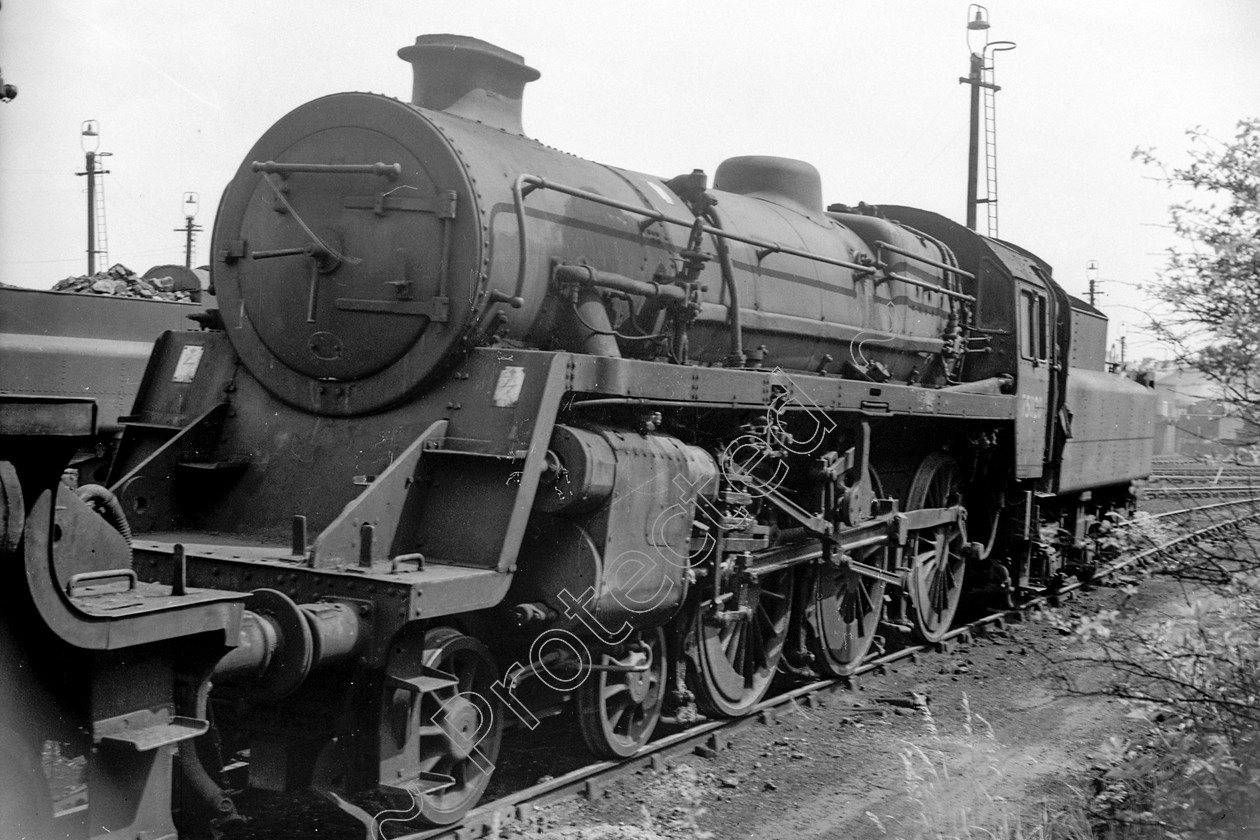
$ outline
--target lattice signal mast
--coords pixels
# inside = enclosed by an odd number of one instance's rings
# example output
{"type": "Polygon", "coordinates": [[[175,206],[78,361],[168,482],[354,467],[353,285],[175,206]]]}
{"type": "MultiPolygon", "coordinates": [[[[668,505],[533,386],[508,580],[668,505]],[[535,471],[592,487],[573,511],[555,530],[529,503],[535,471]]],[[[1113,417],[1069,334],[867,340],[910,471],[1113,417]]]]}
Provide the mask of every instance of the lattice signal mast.
{"type": "Polygon", "coordinates": [[[103,176],[109,172],[97,166],[103,158],[112,155],[108,152],[99,152],[99,123],[95,120],[84,120],[81,131],[81,146],[86,156],[85,171],[75,174],[87,177],[87,272],[89,276],[95,274],[98,254],[103,265],[108,262],[108,251],[103,176]]]}
{"type": "Polygon", "coordinates": [[[987,211],[987,236],[998,237],[998,216],[997,209],[998,193],[995,94],[1001,88],[995,83],[994,66],[994,53],[1014,49],[1017,45],[1011,41],[990,41],[988,36],[990,25],[987,7],[972,3],[968,10],[967,38],[970,51],[970,71],[968,76],[960,78],[958,82],[971,85],[967,213],[967,227],[977,231],[977,207],[985,203],[987,211]],[[980,146],[983,137],[986,196],[978,196],[980,146]]]}
{"type": "Polygon", "coordinates": [[[1104,293],[1098,289],[1098,284],[1100,283],[1098,262],[1094,260],[1089,260],[1086,269],[1088,283],[1087,300],[1091,306],[1097,306],[1096,299],[1104,293]]]}
{"type": "Polygon", "coordinates": [[[193,223],[199,209],[199,194],[195,192],[185,192],[183,198],[183,207],[185,218],[185,226],[173,230],[185,233],[185,267],[192,269],[193,253],[196,234],[202,230],[202,226],[193,223]]]}

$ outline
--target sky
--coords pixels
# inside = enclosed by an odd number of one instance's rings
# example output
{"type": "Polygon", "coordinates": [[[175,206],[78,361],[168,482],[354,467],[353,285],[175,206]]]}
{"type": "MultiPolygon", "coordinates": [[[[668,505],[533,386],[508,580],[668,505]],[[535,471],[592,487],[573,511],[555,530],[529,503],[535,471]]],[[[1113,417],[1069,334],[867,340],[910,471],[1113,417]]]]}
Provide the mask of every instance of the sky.
{"type": "MultiPolygon", "coordinates": [[[[374,0],[370,3],[324,0],[1,0],[0,71],[20,96],[0,106],[0,282],[42,289],[86,270],[86,189],[80,124],[96,119],[109,173],[104,179],[109,258],[142,273],[152,265],[183,262],[183,194],[200,195],[196,265],[209,261],[209,234],[220,193],[259,135],[290,109],[324,94],[355,89],[408,98],[411,68],[395,54],[418,35],[444,32],[475,36],[521,54],[543,75],[525,89],[525,131],[550,146],[607,164],[663,177],[703,169],[711,174],[725,157],[762,153],[807,160],[821,170],[825,202],[909,204],[964,220],[968,129],[968,3],[951,0],[723,0],[599,2],[592,0],[374,0]]],[[[1173,243],[1166,209],[1177,197],[1130,154],[1141,145],[1173,164],[1184,161],[1193,126],[1228,140],[1239,120],[1260,114],[1260,3],[1247,0],[991,0],[989,39],[1016,41],[1016,49],[996,55],[1000,235],[1044,257],[1068,291],[1084,297],[1089,261],[1096,261],[1114,337],[1127,333],[1130,358],[1164,352],[1139,331],[1150,305],[1136,286],[1153,279],[1173,243]]]]}

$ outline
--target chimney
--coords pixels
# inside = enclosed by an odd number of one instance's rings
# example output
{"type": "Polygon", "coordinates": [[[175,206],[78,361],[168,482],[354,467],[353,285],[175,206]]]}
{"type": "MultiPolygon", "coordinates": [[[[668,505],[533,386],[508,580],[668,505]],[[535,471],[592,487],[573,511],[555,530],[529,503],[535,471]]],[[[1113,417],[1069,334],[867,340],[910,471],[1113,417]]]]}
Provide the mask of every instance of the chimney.
{"type": "Polygon", "coordinates": [[[417,36],[415,44],[398,50],[398,56],[414,65],[412,104],[428,109],[444,111],[516,134],[524,135],[521,119],[523,89],[526,83],[538,79],[540,72],[524,64],[522,56],[472,37],[446,34],[417,36]]]}

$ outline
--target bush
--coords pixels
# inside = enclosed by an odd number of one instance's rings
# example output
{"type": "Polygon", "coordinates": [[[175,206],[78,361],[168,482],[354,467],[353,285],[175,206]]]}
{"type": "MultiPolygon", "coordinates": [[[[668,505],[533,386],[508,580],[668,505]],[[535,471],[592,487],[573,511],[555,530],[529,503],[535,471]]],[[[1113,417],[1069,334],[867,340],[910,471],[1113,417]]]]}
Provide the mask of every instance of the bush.
{"type": "Polygon", "coordinates": [[[1143,722],[1141,734],[1128,740],[1114,739],[1104,749],[1106,770],[1099,780],[1093,806],[1102,826],[1123,827],[1126,837],[1179,838],[1256,838],[1260,798],[1260,574],[1256,573],[1260,555],[1249,533],[1189,549],[1165,561],[1155,572],[1193,582],[1179,612],[1154,620],[1133,620],[1113,610],[1077,621],[1072,630],[1099,651],[1075,661],[1105,664],[1115,675],[1110,691],[1131,707],[1130,717],[1143,722]]]}

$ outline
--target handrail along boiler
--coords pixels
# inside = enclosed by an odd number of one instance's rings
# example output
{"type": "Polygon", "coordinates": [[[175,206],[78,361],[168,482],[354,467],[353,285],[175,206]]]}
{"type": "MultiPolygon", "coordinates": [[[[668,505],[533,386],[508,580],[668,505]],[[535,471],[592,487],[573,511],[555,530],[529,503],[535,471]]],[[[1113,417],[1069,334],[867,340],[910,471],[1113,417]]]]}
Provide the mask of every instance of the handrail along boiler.
{"type": "MultiPolygon", "coordinates": [[[[753,155],[667,179],[582,160],[526,137],[520,119],[524,85],[540,75],[515,54],[472,38],[437,34],[399,51],[415,70],[411,102],[361,92],[330,95],[298,107],[262,135],[226,189],[215,221],[213,278],[220,314],[206,331],[165,334],[156,347],[107,483],[132,540],[117,535],[104,569],[73,540],[46,538],[90,528],[102,539],[117,530],[66,489],[25,484],[24,564],[45,570],[35,611],[58,609],[66,648],[92,647],[75,624],[110,622],[83,599],[128,595],[141,613],[162,604],[192,617],[119,645],[170,651],[154,697],[85,710],[88,751],[126,720],[152,727],[157,753],[188,782],[180,819],[236,820],[230,790],[314,788],[371,825],[360,794],[382,791],[413,803],[422,822],[452,824],[480,798],[491,776],[505,722],[529,725],[572,698],[584,741],[600,757],[628,756],[646,742],[667,707],[726,717],[748,712],[778,674],[852,674],[879,636],[902,632],[936,642],[959,614],[1090,571],[1098,516],[1132,502],[1131,482],[1149,472],[1152,405],[1146,388],[1104,372],[1105,318],[1058,287],[1047,264],[1018,246],[978,235],[928,210],[823,204],[818,172],[805,162],[753,155]]],[[[111,828],[159,823],[160,802],[142,817],[101,813],[111,828]]],[[[121,764],[133,780],[152,772],[135,760],[121,764]]]]}

